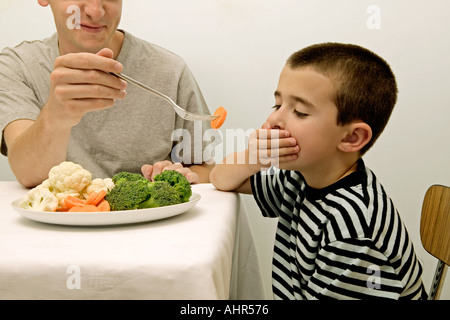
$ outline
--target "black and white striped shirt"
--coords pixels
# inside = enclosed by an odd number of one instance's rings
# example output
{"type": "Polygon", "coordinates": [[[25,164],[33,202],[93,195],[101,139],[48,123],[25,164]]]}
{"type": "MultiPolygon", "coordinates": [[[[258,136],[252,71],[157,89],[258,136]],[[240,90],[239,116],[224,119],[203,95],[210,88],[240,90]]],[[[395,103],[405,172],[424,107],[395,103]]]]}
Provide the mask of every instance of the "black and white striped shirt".
{"type": "Polygon", "coordinates": [[[321,299],[325,298],[344,299],[388,298],[393,299],[420,299],[425,293],[421,279],[422,267],[417,258],[410,238],[392,201],[387,195],[371,170],[365,167],[363,161],[359,159],[358,170],[324,189],[313,189],[307,186],[300,172],[275,169],[271,168],[268,172],[260,172],[252,177],[251,182],[254,196],[264,216],[279,218],[276,235],[273,260],[272,281],[273,291],[275,299],[321,299]]]}

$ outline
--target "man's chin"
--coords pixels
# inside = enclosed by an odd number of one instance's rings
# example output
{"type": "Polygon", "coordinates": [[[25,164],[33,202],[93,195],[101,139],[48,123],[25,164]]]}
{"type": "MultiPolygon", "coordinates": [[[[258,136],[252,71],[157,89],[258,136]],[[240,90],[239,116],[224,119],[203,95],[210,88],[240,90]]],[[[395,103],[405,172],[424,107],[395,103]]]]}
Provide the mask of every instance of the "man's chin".
{"type": "Polygon", "coordinates": [[[105,47],[108,41],[108,37],[101,35],[94,35],[81,31],[80,33],[75,35],[73,39],[73,44],[77,46],[78,48],[84,52],[90,52],[95,53],[99,51],[105,47]]]}

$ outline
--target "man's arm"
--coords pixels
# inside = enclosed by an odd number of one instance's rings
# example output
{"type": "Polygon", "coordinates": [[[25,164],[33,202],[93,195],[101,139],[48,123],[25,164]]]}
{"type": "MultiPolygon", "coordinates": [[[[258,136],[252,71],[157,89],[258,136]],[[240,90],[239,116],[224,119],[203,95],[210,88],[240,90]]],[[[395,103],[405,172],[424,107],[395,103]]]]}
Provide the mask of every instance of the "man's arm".
{"type": "Polygon", "coordinates": [[[4,130],[4,137],[8,150],[8,157],[11,168],[19,182],[27,187],[33,187],[45,180],[51,167],[65,160],[72,127],[78,124],[84,114],[88,112],[113,107],[115,99],[125,98],[126,83],[109,73],[114,72],[121,72],[123,65],[112,59],[113,55],[112,50],[104,49],[96,54],[83,53],[75,54],[70,54],[58,57],[55,62],[55,66],[50,78],[50,92],[49,99],[42,109],[36,120],[17,120],[9,124],[4,130]]]}
{"type": "Polygon", "coordinates": [[[46,111],[42,110],[36,121],[28,120],[17,120],[9,124],[4,130],[4,134],[5,142],[8,148],[8,158],[11,169],[20,183],[26,187],[30,188],[39,184],[47,178],[49,170],[55,165],[65,160],[70,133],[70,128],[67,130],[59,130],[50,126],[45,118],[46,111]]]}

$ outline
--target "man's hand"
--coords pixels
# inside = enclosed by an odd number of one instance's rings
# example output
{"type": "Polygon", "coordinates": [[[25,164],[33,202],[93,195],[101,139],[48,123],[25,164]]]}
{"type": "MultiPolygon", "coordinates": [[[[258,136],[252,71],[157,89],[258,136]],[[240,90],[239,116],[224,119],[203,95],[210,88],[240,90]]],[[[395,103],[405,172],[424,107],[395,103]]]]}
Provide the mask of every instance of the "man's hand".
{"type": "Polygon", "coordinates": [[[109,49],[103,49],[96,54],[84,53],[74,53],[61,56],[56,59],[54,69],[50,78],[50,89],[49,98],[35,121],[24,119],[20,119],[9,124],[4,130],[4,137],[8,150],[8,156],[11,168],[19,182],[27,187],[33,187],[45,180],[51,168],[65,160],[72,127],[79,123],[85,113],[110,107],[114,104],[114,100],[125,97],[126,83],[108,72],[121,72],[123,67],[120,63],[112,59],[114,53],[109,49]]]}
{"type": "Polygon", "coordinates": [[[84,53],[71,53],[58,57],[55,61],[54,69],[50,77],[50,95],[46,106],[55,118],[53,125],[60,125],[66,127],[72,127],[78,124],[84,114],[88,112],[108,108],[113,106],[116,99],[123,99],[126,95],[125,89],[127,85],[126,82],[109,73],[111,72],[120,73],[124,67],[118,62],[113,59],[113,52],[109,49],[104,48],[96,54],[84,53]]]}
{"type": "Polygon", "coordinates": [[[191,184],[199,183],[200,181],[198,174],[194,172],[187,167],[183,167],[182,163],[174,163],[167,161],[163,161],[157,162],[152,165],[146,164],[141,167],[141,171],[145,178],[150,179],[148,180],[153,181],[154,177],[159,174],[165,170],[174,170],[179,172],[183,174],[191,184]]]}

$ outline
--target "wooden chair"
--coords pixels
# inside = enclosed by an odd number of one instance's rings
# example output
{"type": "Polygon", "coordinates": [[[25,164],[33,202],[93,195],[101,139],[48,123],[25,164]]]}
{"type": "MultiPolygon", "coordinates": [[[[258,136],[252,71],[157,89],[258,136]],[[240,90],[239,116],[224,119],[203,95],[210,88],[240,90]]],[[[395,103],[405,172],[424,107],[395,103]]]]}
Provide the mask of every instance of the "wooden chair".
{"type": "Polygon", "coordinates": [[[421,215],[420,235],[423,247],[432,255],[438,259],[438,263],[431,288],[429,294],[429,299],[434,300],[439,298],[445,278],[448,266],[450,263],[450,187],[439,185],[432,185],[427,191],[424,198],[421,215]]]}

